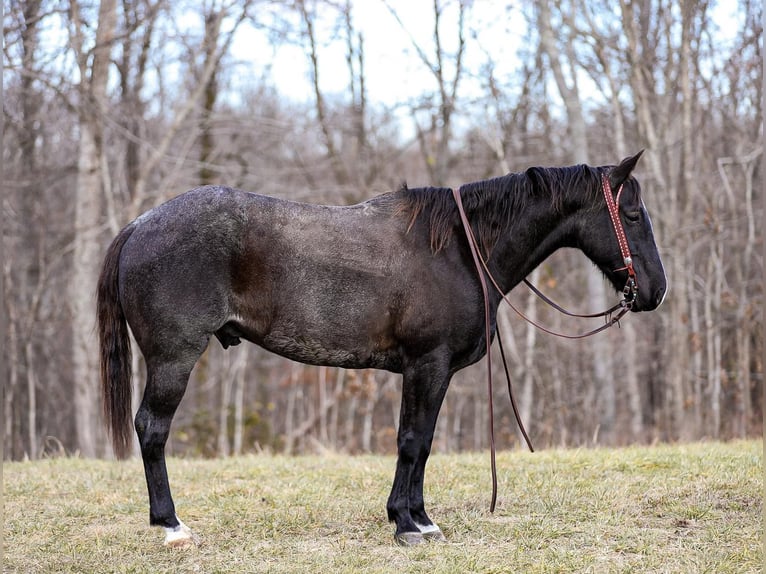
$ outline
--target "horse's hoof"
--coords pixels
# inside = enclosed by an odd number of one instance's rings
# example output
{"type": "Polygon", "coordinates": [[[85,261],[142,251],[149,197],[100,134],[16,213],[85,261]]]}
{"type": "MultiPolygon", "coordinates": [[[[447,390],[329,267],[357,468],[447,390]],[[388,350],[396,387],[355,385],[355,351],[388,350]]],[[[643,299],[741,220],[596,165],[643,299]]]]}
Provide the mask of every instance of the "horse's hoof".
{"type": "Polygon", "coordinates": [[[197,547],[197,542],[192,538],[175,538],[171,539],[167,537],[164,543],[164,547],[175,549],[191,549],[197,547]]]}
{"type": "Polygon", "coordinates": [[[191,529],[181,522],[179,520],[179,526],[172,528],[165,528],[166,535],[165,537],[164,546],[171,548],[176,548],[180,549],[187,548],[194,548],[200,545],[200,540],[198,536],[191,531],[191,529]]]}
{"type": "Polygon", "coordinates": [[[446,538],[440,529],[437,526],[437,529],[432,531],[427,532],[423,532],[422,534],[425,540],[429,542],[444,543],[448,542],[446,538]]]}
{"type": "Polygon", "coordinates": [[[435,524],[424,526],[416,523],[416,526],[419,528],[420,532],[425,540],[431,542],[446,542],[447,540],[439,527],[435,524]]]}
{"type": "Polygon", "coordinates": [[[409,547],[425,543],[424,535],[420,532],[401,532],[403,533],[396,534],[395,537],[396,542],[401,546],[409,547]]]}
{"type": "Polygon", "coordinates": [[[423,534],[424,539],[429,542],[440,543],[446,543],[447,539],[440,530],[437,531],[423,534]]]}

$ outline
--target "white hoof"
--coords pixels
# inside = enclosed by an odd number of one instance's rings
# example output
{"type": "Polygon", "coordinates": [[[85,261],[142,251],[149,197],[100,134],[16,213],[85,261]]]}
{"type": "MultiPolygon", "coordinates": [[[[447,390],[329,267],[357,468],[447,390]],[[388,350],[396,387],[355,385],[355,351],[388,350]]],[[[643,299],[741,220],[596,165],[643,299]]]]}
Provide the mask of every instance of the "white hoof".
{"type": "Polygon", "coordinates": [[[165,528],[165,537],[164,546],[172,548],[189,548],[198,546],[201,543],[199,537],[192,532],[190,528],[179,520],[179,525],[172,528],[165,528]]]}

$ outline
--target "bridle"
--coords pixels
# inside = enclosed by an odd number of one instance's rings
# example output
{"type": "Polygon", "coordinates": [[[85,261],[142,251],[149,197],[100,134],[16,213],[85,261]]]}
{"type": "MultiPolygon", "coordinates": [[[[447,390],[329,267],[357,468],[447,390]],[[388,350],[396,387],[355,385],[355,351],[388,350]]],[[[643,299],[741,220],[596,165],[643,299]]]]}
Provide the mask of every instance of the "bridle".
{"type": "MultiPolygon", "coordinates": [[[[602,174],[602,189],[604,197],[618,244],[624,266],[613,271],[627,271],[628,277],[622,291],[623,299],[610,308],[598,313],[582,314],[570,312],[546,296],[530,282],[525,277],[523,281],[529,289],[546,303],[560,312],[568,316],[580,318],[606,318],[605,323],[599,327],[587,332],[573,335],[556,332],[545,327],[528,318],[512,304],[502,292],[482,260],[482,266],[484,270],[490,277],[495,287],[512,309],[526,321],[546,333],[563,338],[572,339],[579,339],[588,337],[604,330],[619,322],[624,315],[631,310],[635,303],[638,293],[637,281],[631,253],[622,222],[619,216],[619,202],[623,188],[622,184],[618,189],[616,196],[613,195],[608,175],[602,174]]],[[[471,241],[476,241],[471,232],[471,241]]]]}
{"type": "Polygon", "coordinates": [[[628,274],[628,279],[623,290],[624,299],[621,303],[629,310],[632,308],[638,295],[636,277],[631,253],[623,226],[619,216],[619,202],[621,194],[623,190],[624,184],[619,186],[616,196],[612,196],[611,185],[607,174],[602,174],[602,188],[623,261],[624,267],[616,269],[615,271],[626,270],[628,274]]]}
{"type": "MultiPolygon", "coordinates": [[[[476,268],[483,294],[485,314],[485,334],[489,404],[490,447],[491,455],[492,493],[490,512],[494,512],[497,496],[496,458],[494,435],[494,413],[492,398],[491,337],[489,295],[485,274],[506,303],[523,319],[537,328],[547,333],[569,339],[579,339],[591,336],[608,328],[617,323],[634,306],[638,293],[636,275],[628,242],[619,214],[619,201],[624,185],[619,186],[616,196],[612,192],[611,185],[607,174],[602,174],[602,190],[619,247],[624,266],[614,271],[627,271],[628,278],[623,289],[623,299],[611,308],[598,313],[588,314],[578,314],[568,311],[547,297],[525,278],[524,283],[544,301],[559,311],[569,316],[584,318],[592,318],[605,317],[605,323],[597,328],[587,332],[573,335],[555,332],[528,318],[508,299],[489,270],[486,262],[480,254],[477,243],[464,209],[459,188],[452,188],[453,194],[476,268]],[[618,309],[619,313],[612,315],[618,309]]],[[[506,378],[509,396],[516,420],[520,430],[530,451],[535,452],[522,421],[513,395],[509,372],[501,338],[498,331],[497,339],[506,378]]]]}

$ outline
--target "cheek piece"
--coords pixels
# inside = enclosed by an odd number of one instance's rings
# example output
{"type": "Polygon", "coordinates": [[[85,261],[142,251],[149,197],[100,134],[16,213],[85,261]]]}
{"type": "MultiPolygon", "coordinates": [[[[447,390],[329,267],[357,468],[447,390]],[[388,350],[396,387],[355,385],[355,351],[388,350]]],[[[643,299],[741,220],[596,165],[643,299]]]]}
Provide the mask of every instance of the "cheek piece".
{"type": "Polygon", "coordinates": [[[635,271],[633,266],[633,262],[626,235],[621,221],[619,215],[619,202],[621,194],[623,190],[623,185],[620,186],[615,197],[612,193],[611,186],[607,175],[605,173],[602,177],[602,188],[623,261],[624,266],[614,270],[619,271],[625,270],[628,274],[628,279],[623,289],[623,299],[621,302],[621,306],[627,309],[631,309],[635,303],[638,295],[638,291],[635,271]]]}

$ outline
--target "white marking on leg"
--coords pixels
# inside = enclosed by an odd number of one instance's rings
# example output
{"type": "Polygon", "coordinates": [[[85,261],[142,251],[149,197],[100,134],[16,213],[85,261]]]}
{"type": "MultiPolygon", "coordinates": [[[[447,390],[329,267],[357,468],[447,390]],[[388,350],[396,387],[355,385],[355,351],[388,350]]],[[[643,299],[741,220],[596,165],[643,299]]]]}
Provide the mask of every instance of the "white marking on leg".
{"type": "Polygon", "coordinates": [[[189,527],[184,524],[181,520],[176,517],[179,523],[177,527],[165,527],[164,529],[166,534],[164,544],[165,546],[174,547],[195,546],[199,544],[199,538],[193,533],[189,527]]]}
{"type": "Polygon", "coordinates": [[[435,524],[427,525],[422,525],[417,523],[415,523],[424,539],[425,540],[433,542],[446,542],[446,538],[439,527],[435,524]]]}
{"type": "Polygon", "coordinates": [[[425,534],[432,533],[438,531],[440,531],[440,528],[435,524],[427,525],[423,525],[416,523],[415,523],[421,533],[425,534]]]}

